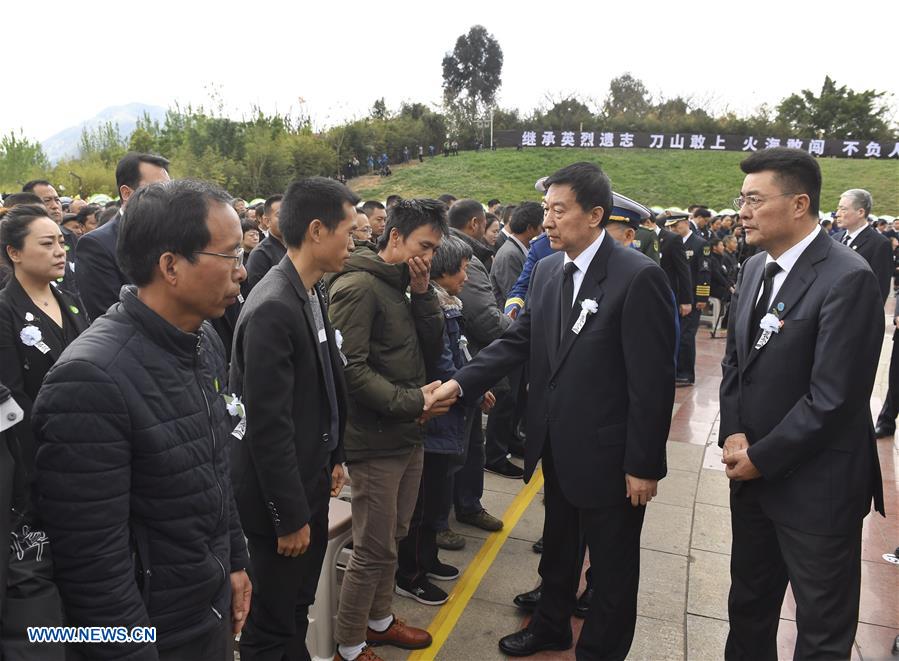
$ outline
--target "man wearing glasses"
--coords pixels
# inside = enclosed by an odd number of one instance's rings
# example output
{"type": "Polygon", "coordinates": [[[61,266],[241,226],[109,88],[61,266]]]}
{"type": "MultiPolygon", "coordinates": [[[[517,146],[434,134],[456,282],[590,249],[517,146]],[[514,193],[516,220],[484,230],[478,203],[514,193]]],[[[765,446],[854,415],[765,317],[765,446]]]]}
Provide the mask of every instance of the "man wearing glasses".
{"type": "Polygon", "coordinates": [[[804,151],[773,147],[753,154],[740,164],[745,176],[740,198],[735,201],[749,244],[763,251],[748,259],[740,273],[733,298],[720,393],[720,443],[731,484],[730,503],[732,528],[731,585],[728,604],[730,628],[725,651],[726,659],[777,659],[777,626],[788,581],[796,602],[797,637],[794,658],[849,659],[857,626],[860,590],[862,522],[874,503],[878,512],[884,513],[881,477],[869,403],[879,358],[883,331],[883,308],[877,283],[867,263],[851,249],[830,239],[817,221],[822,176],[817,161],[804,151]]]}
{"type": "Polygon", "coordinates": [[[120,226],[116,260],[132,284],[121,289],[120,300],[88,328],[49,372],[34,405],[33,422],[37,444],[36,479],[41,515],[53,542],[55,577],[70,626],[155,626],[156,643],[106,643],[72,651],[98,659],[143,658],[223,660],[232,654],[233,639],[247,618],[251,593],[246,546],[232,495],[230,472],[230,438],[239,421],[231,412],[224,347],[206,320],[220,317],[237,299],[243,277],[240,221],[225,192],[209,184],[183,180],[139,188],[129,199],[127,221],[120,226]]]}

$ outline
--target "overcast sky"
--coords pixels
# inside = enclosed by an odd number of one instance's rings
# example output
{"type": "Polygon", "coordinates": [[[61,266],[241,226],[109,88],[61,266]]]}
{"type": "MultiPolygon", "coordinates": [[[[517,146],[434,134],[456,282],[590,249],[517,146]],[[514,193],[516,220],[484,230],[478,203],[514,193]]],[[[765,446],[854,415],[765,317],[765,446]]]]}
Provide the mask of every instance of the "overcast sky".
{"type": "Polygon", "coordinates": [[[16,90],[0,99],[0,133],[21,128],[27,136],[40,140],[91,117],[107,106],[138,102],[168,107],[177,102],[209,105],[209,89],[217,89],[227,114],[238,117],[256,104],[267,112],[298,112],[301,98],[317,127],[364,115],[381,95],[393,109],[403,101],[441,102],[441,59],[473,24],[482,24],[497,38],[505,55],[499,105],[527,110],[570,93],[602,103],[612,78],[627,71],[643,81],[655,97],[689,96],[716,112],[728,109],[747,115],[761,103],[776,104],[783,96],[807,87],[819,92],[825,73],[856,90],[873,88],[893,93],[892,108],[899,109],[899,77],[896,29],[899,24],[899,2],[863,0],[840,4],[759,0],[752,2],[563,2],[537,3],[487,1],[411,2],[389,0],[276,2],[271,0],[202,2],[161,0],[132,3],[101,0],[28,2],[15,0],[0,13],[5,90],[16,90]]]}

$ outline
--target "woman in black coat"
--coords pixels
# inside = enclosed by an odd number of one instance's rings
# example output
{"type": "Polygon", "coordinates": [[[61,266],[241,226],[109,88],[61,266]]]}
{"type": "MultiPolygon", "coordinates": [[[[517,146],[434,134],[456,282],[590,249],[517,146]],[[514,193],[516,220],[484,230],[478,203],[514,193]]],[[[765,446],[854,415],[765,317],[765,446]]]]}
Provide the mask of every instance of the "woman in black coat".
{"type": "MultiPolygon", "coordinates": [[[[48,541],[31,497],[31,486],[34,478],[35,450],[30,421],[32,405],[45,375],[63,351],[89,325],[79,302],[55,287],[55,281],[65,273],[66,255],[63,234],[42,205],[19,205],[9,210],[0,222],[0,256],[12,271],[12,276],[0,294],[0,381],[11,391],[12,397],[24,412],[24,420],[6,432],[6,441],[14,466],[12,485],[12,506],[0,512],[0,516],[9,517],[0,527],[11,531],[9,560],[6,583],[0,589],[6,591],[6,606],[0,626],[0,657],[17,658],[35,650],[25,640],[25,626],[62,625],[62,612],[58,594],[52,579],[52,560],[48,541]]],[[[40,653],[54,659],[52,646],[41,645],[40,653]]]]}

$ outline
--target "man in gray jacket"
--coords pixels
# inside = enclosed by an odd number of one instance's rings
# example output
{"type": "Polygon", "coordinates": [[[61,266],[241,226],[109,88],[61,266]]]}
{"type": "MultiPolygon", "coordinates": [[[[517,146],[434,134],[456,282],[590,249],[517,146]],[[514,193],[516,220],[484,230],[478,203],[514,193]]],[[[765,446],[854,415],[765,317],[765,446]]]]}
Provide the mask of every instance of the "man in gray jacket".
{"type": "MultiPolygon", "coordinates": [[[[467,267],[467,280],[459,296],[463,304],[463,316],[469,351],[473,355],[502,335],[512,320],[503,315],[495,300],[488,273],[483,260],[490,255],[490,249],[482,242],[486,226],[486,214],[481,204],[473,199],[458,200],[450,210],[448,217],[451,235],[461,239],[471,246],[474,254],[467,267]]],[[[502,521],[486,512],[480,501],[483,491],[483,473],[485,466],[485,448],[483,430],[477,415],[471,427],[466,462],[454,476],[454,500],[455,516],[458,521],[492,532],[502,529],[502,521]]],[[[511,477],[521,478],[524,472],[506,459],[507,449],[501,449],[501,458],[511,477]]],[[[508,383],[505,379],[504,387],[497,388],[494,393],[508,391],[508,383]]],[[[494,439],[488,437],[488,445],[494,439]]]]}

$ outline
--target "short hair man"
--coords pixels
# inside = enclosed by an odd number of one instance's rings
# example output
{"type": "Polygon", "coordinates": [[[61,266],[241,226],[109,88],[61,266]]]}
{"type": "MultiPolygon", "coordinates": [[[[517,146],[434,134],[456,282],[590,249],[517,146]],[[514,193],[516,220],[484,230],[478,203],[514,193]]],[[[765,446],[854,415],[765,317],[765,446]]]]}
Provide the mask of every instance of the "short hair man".
{"type": "Polygon", "coordinates": [[[498,307],[503,308],[508,294],[523,269],[529,248],[530,241],[542,233],[543,211],[542,206],[535,202],[526,202],[516,208],[508,227],[509,239],[497,251],[490,273],[490,281],[498,307]]]}
{"type": "Polygon", "coordinates": [[[489,200],[487,204],[488,212],[496,214],[498,209],[501,205],[501,201],[498,198],[494,198],[489,200]]]}
{"type": "Polygon", "coordinates": [[[368,216],[372,230],[371,236],[371,240],[376,243],[384,231],[387,218],[387,211],[382,203],[375,200],[368,200],[362,206],[362,211],[368,216]]]}
{"type": "Polygon", "coordinates": [[[263,278],[242,310],[236,330],[230,382],[249,410],[246,433],[234,452],[233,475],[241,521],[248,539],[255,588],[250,615],[240,641],[241,659],[295,658],[290,646],[306,639],[308,607],[313,603],[328,539],[329,496],[337,496],[344,482],[342,438],[346,419],[346,396],[339,342],[330,323],[319,282],[325,273],[341,272],[349,255],[358,199],[345,185],[330,179],[314,177],[293,181],[285,193],[277,222],[288,253],[263,278]]]}
{"type": "Polygon", "coordinates": [[[371,222],[367,215],[362,210],[357,210],[355,228],[353,232],[353,236],[354,244],[363,243],[371,244],[372,238],[372,227],[371,222]]]}
{"type": "Polygon", "coordinates": [[[392,208],[403,199],[400,195],[393,194],[387,196],[386,203],[386,208],[388,211],[392,208]]]}
{"type": "Polygon", "coordinates": [[[708,241],[712,238],[712,232],[709,226],[711,221],[711,213],[709,209],[698,205],[691,213],[690,220],[690,224],[695,227],[694,232],[700,236],[703,240],[708,241]]]}
{"type": "MultiPolygon", "coordinates": [[[[488,513],[482,505],[484,470],[514,479],[520,479],[523,474],[522,469],[507,459],[510,444],[517,445],[511,420],[515,400],[512,396],[509,380],[503,380],[494,392],[497,397],[497,406],[490,412],[486,432],[477,423],[471,426],[468,441],[468,451],[465,464],[454,476],[454,512],[457,520],[489,531],[496,531],[502,529],[502,521],[488,513]]],[[[458,295],[463,304],[462,311],[469,351],[474,355],[501,335],[511,324],[511,319],[503,314],[496,301],[487,266],[494,256],[484,241],[487,219],[482,203],[473,199],[463,199],[455,202],[449,211],[450,233],[468,244],[474,253],[466,268],[468,278],[458,295]]]]}
{"type": "Polygon", "coordinates": [[[157,633],[156,650],[139,650],[154,643],[107,643],[89,648],[90,655],[105,658],[224,659],[247,614],[251,589],[245,569],[249,561],[231,489],[228,440],[237,421],[229,415],[225,397],[228,390],[224,347],[205,319],[219,317],[236,299],[244,272],[241,261],[239,221],[223,191],[209,184],[185,180],[142,187],[131,199],[118,242],[118,260],[134,286],[123,288],[119,303],[74,341],[48,374],[34,406],[34,427],[38,445],[36,467],[42,519],[53,542],[55,576],[71,626],[155,626],[157,633]]]}
{"type": "Polygon", "coordinates": [[[59,287],[65,291],[77,297],[80,295],[75,270],[76,249],[80,234],[64,224],[64,214],[60,198],[56,190],[49,181],[42,179],[28,181],[21,190],[25,193],[32,193],[38,196],[41,202],[47,209],[49,217],[59,225],[64,238],[66,257],[66,268],[63,276],[57,280],[59,287]]]}
{"type": "Polygon", "coordinates": [[[423,462],[423,432],[419,421],[450,407],[435,408],[433,392],[440,382],[426,383],[426,365],[437,359],[443,348],[443,314],[429,280],[430,262],[447,230],[443,205],[435,200],[404,200],[393,208],[385,230],[379,240],[377,253],[365,247],[357,248],[330,287],[330,319],[342,334],[349,399],[345,449],[353,490],[353,558],[344,576],[335,633],[339,657],[345,660],[378,658],[365,644],[392,644],[412,650],[430,646],[431,638],[427,631],[407,626],[391,614],[397,558],[397,541],[406,536],[417,498],[423,462]]]}
{"type": "Polygon", "coordinates": [[[817,226],[822,173],[816,160],[805,151],[773,147],[753,154],[740,163],[745,175],[737,205],[748,243],[763,250],[744,263],[733,298],[720,393],[721,413],[719,439],[728,478],[732,479],[730,498],[732,536],[731,585],[728,606],[730,629],[724,654],[727,659],[777,659],[777,633],[783,598],[789,581],[797,606],[795,658],[850,658],[856,631],[860,591],[862,519],[870,512],[872,496],[877,510],[883,513],[882,485],[876,444],[871,427],[870,400],[882,342],[883,309],[877,284],[867,264],[853,251],[834,242],[817,226]]]}
{"type": "Polygon", "coordinates": [[[131,152],[121,158],[116,168],[116,185],[122,201],[121,210],[116,217],[100,226],[97,230],[85,235],[78,243],[76,251],[77,267],[76,276],[81,299],[91,320],[95,320],[104,314],[110,306],[117,302],[122,286],[131,282],[118,263],[116,257],[116,245],[122,222],[122,215],[131,197],[138,188],[149,184],[169,181],[169,160],[157,155],[131,152]]]}
{"type": "Polygon", "coordinates": [[[242,288],[243,297],[247,298],[251,290],[260,282],[270,269],[282,260],[287,251],[283,241],[279,221],[279,215],[284,195],[276,194],[267,198],[264,204],[263,219],[268,230],[268,234],[251,254],[247,261],[247,278],[242,288]]]}
{"type": "Polygon", "coordinates": [[[603,228],[612,209],[611,181],[595,163],[576,163],[560,170],[546,180],[544,230],[556,252],[536,264],[526,306],[504,336],[487,347],[436,392],[446,402],[458,395],[470,403],[512,368],[529,359],[530,374],[525,479],[529,480],[542,457],[545,481],[546,519],[540,569],[544,587],[529,626],[500,640],[500,649],[508,655],[527,656],[542,650],[567,650],[573,641],[570,623],[582,567],[576,561],[584,535],[590,550],[597,599],[590,606],[576,649],[577,658],[626,658],[636,626],[640,539],[646,503],[655,495],[657,482],[666,474],[665,449],[674,397],[675,322],[670,290],[663,271],[650,259],[611,240],[603,228]]]}
{"type": "Polygon", "coordinates": [[[870,193],[862,189],[849,189],[841,195],[837,209],[837,219],[842,231],[833,235],[834,239],[854,250],[866,260],[874,273],[879,286],[879,291],[884,304],[889,295],[891,278],[893,274],[893,263],[892,246],[890,240],[875,229],[869,226],[868,219],[873,203],[870,193]]]}

